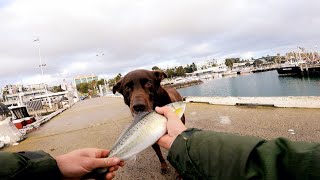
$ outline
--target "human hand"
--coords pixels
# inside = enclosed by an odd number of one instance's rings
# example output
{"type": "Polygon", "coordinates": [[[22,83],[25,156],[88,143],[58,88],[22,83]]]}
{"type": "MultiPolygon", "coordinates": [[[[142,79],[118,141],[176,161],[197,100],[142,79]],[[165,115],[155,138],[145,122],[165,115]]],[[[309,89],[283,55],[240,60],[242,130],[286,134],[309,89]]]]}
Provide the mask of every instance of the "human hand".
{"type": "Polygon", "coordinates": [[[168,106],[163,106],[165,107],[156,107],[156,112],[163,115],[167,118],[168,122],[167,123],[167,134],[166,134],[159,139],[157,143],[162,147],[169,150],[173,142],[179,134],[180,134],[187,129],[185,125],[183,124],[181,120],[168,106]]]}
{"type": "Polygon", "coordinates": [[[70,152],[66,154],[55,157],[59,168],[62,174],[64,179],[79,179],[88,173],[97,168],[108,168],[108,172],[106,175],[106,179],[109,180],[115,178],[115,171],[119,169],[120,166],[124,166],[124,162],[117,158],[105,158],[109,154],[109,150],[98,149],[94,148],[88,148],[84,149],[81,149],[70,152]]]}

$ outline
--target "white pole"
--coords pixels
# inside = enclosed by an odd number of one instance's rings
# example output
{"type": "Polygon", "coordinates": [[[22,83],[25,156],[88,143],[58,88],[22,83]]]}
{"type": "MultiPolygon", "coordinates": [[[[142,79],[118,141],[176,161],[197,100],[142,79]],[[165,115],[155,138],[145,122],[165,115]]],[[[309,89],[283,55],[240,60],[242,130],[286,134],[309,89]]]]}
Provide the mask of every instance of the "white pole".
{"type": "MultiPolygon", "coordinates": [[[[40,40],[38,37],[36,40],[33,41],[38,41],[39,45],[38,43],[38,50],[40,65],[39,65],[41,70],[42,76],[43,80],[44,79],[44,75],[43,68],[44,65],[42,63],[41,53],[40,40]]],[[[45,92],[47,96],[47,99],[49,104],[49,108],[52,108],[51,100],[48,95],[47,87],[45,82],[44,81],[45,92]]]]}
{"type": "Polygon", "coordinates": [[[104,79],[104,83],[106,95],[108,92],[107,87],[107,83],[105,77],[104,79]]]}
{"type": "Polygon", "coordinates": [[[41,55],[40,41],[39,37],[37,40],[39,44],[38,45],[38,53],[39,57],[40,65],[39,64],[41,71],[43,77],[43,67],[41,55]]]}

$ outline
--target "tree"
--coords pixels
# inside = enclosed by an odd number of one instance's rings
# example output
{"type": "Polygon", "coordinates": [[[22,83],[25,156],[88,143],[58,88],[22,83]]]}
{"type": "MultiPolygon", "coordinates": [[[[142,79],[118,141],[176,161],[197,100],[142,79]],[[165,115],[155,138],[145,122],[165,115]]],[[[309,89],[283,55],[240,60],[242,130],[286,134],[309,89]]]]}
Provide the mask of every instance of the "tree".
{"type": "Polygon", "coordinates": [[[225,60],[225,64],[228,68],[232,69],[233,65],[234,62],[232,58],[228,58],[225,60]]]}
{"type": "Polygon", "coordinates": [[[185,76],[185,69],[181,66],[180,66],[174,70],[176,70],[176,75],[179,76],[185,76]]]}
{"type": "Polygon", "coordinates": [[[248,62],[244,65],[247,66],[249,67],[251,64],[248,62]]]}
{"type": "Polygon", "coordinates": [[[194,62],[191,64],[191,67],[193,72],[196,71],[197,71],[197,67],[194,62]]]}
{"type": "Polygon", "coordinates": [[[275,56],[275,61],[276,63],[280,63],[281,61],[281,57],[279,53],[278,53],[276,57],[275,56]]]}
{"type": "Polygon", "coordinates": [[[157,66],[155,66],[151,68],[153,69],[151,70],[159,70],[161,69],[157,66]]]}
{"type": "Polygon", "coordinates": [[[173,69],[171,67],[169,70],[169,67],[166,71],[167,76],[170,78],[174,77],[175,75],[175,73],[173,69]]]}
{"type": "Polygon", "coordinates": [[[61,85],[57,86],[53,86],[52,88],[52,92],[57,93],[58,92],[62,92],[63,91],[61,87],[61,85]]]}
{"type": "Polygon", "coordinates": [[[97,81],[96,80],[92,80],[94,81],[91,81],[90,86],[89,88],[95,90],[96,90],[97,85],[97,81]]]}
{"type": "Polygon", "coordinates": [[[121,73],[120,73],[114,78],[115,82],[121,81],[120,80],[122,77],[121,73]]]}
{"type": "Polygon", "coordinates": [[[100,79],[97,83],[97,85],[104,85],[105,79],[100,79]]]}
{"type": "Polygon", "coordinates": [[[81,83],[77,85],[77,90],[82,93],[88,93],[89,85],[89,83],[81,83]]]}
{"type": "Polygon", "coordinates": [[[110,79],[107,81],[109,86],[109,87],[113,87],[117,82],[121,80],[122,76],[120,72],[117,76],[112,79],[110,79]]]}
{"type": "Polygon", "coordinates": [[[116,83],[115,79],[109,79],[108,82],[109,87],[113,87],[116,83]]]}
{"type": "Polygon", "coordinates": [[[191,73],[197,70],[197,68],[195,64],[196,63],[192,63],[190,66],[189,64],[184,68],[185,72],[186,73],[191,73]]]}
{"type": "Polygon", "coordinates": [[[262,60],[258,59],[254,61],[254,66],[258,66],[262,64],[264,62],[262,60]]]}

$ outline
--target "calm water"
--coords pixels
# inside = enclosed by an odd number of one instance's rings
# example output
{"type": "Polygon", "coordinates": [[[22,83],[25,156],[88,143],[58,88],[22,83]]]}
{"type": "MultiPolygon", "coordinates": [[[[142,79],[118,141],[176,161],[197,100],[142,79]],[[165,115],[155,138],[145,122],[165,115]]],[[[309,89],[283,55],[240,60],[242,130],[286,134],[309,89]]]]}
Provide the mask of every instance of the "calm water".
{"type": "Polygon", "coordinates": [[[184,96],[241,96],[245,97],[268,96],[320,96],[320,78],[312,78],[306,77],[302,78],[296,77],[279,77],[277,71],[269,71],[267,72],[255,73],[244,75],[240,75],[232,77],[224,77],[206,81],[202,84],[185,88],[179,89],[177,90],[184,96]]]}

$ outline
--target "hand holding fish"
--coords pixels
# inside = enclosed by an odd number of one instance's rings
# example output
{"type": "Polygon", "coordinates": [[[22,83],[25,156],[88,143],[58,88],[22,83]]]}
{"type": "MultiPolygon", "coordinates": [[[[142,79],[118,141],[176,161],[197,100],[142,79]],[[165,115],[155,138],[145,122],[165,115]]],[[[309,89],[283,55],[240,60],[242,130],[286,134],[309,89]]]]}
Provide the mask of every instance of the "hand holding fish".
{"type": "Polygon", "coordinates": [[[162,147],[169,150],[173,142],[179,134],[180,134],[187,129],[180,119],[168,106],[163,106],[165,107],[156,107],[156,112],[163,115],[167,118],[168,122],[167,123],[167,134],[163,135],[158,141],[157,143],[162,147]]]}
{"type": "Polygon", "coordinates": [[[114,157],[110,158],[103,158],[109,154],[109,150],[105,150],[93,148],[82,149],[76,150],[66,154],[55,157],[59,168],[64,178],[73,179],[79,179],[83,176],[90,172],[94,169],[99,168],[109,168],[105,179],[111,179],[115,177],[115,171],[119,169],[119,167],[124,165],[124,162],[120,161],[120,159],[114,157]]]}

